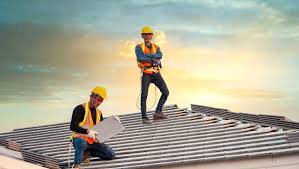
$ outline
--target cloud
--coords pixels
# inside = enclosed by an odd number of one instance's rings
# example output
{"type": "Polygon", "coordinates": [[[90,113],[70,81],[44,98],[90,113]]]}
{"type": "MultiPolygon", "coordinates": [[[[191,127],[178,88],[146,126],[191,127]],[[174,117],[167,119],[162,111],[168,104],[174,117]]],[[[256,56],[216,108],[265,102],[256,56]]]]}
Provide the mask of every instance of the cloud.
{"type": "Polygon", "coordinates": [[[154,2],[126,1],[122,2],[106,1],[97,2],[93,5],[78,2],[74,4],[74,8],[66,9],[62,7],[66,2],[51,1],[46,4],[37,2],[28,5],[20,3],[16,4],[12,2],[1,2],[0,48],[1,52],[1,81],[13,82],[19,85],[18,89],[26,90],[24,86],[35,86],[46,90],[48,85],[67,86],[73,88],[77,86],[92,86],[84,81],[92,78],[95,83],[113,84],[117,83],[122,84],[126,76],[124,72],[130,75],[138,71],[136,67],[134,46],[141,41],[138,30],[144,25],[151,25],[156,31],[156,42],[160,44],[163,54],[163,64],[165,69],[174,72],[185,72],[201,79],[209,77],[220,80],[233,80],[246,79],[248,83],[254,78],[261,79],[259,83],[269,84],[281,77],[286,83],[290,79],[296,79],[295,76],[288,76],[288,70],[296,70],[296,64],[289,66],[288,62],[296,62],[298,54],[298,7],[294,1],[235,1],[231,2],[223,1],[172,1],[154,2]],[[151,11],[140,15],[135,14],[144,10],[151,11]]]}
{"type": "Polygon", "coordinates": [[[135,46],[138,44],[134,41],[132,41],[126,40],[125,42],[121,42],[120,52],[120,56],[122,56],[129,59],[136,59],[135,52],[135,46]]]}
{"type": "Polygon", "coordinates": [[[156,30],[154,36],[154,40],[153,38],[154,43],[155,43],[160,46],[162,46],[166,44],[167,42],[167,37],[165,32],[160,30],[156,30]]]}
{"type": "Polygon", "coordinates": [[[42,66],[32,65],[8,65],[8,69],[12,71],[23,72],[23,73],[36,72],[47,73],[54,72],[55,70],[55,68],[53,67],[42,66]]]}
{"type": "MultiPolygon", "coordinates": [[[[119,55],[123,57],[130,60],[135,60],[136,58],[135,52],[135,48],[138,43],[134,40],[125,40],[120,42],[120,50],[119,55]]],[[[155,30],[154,36],[152,42],[162,47],[166,44],[167,44],[167,38],[165,32],[159,30],[155,30]]]]}
{"type": "Polygon", "coordinates": [[[40,2],[23,3],[5,2],[0,3],[2,17],[0,17],[0,22],[7,23],[31,22],[42,24],[55,24],[62,25],[69,28],[78,27],[89,31],[98,32],[109,32],[127,34],[126,39],[145,25],[150,25],[161,30],[169,32],[182,32],[183,37],[185,33],[192,32],[196,32],[205,35],[215,35],[221,38],[222,35],[233,35],[237,33],[248,32],[252,30],[258,31],[256,37],[262,37],[263,33],[269,36],[291,36],[298,38],[293,32],[297,32],[296,26],[299,22],[298,3],[294,1],[262,1],[258,0],[252,1],[222,1],[210,0],[198,1],[171,0],[162,2],[154,1],[126,1],[122,2],[108,1],[94,1],[91,3],[85,3],[77,2],[73,4],[73,8],[63,8],[68,5],[67,1],[62,2],[52,1],[40,3],[40,2]],[[143,15],[135,15],[140,12],[143,15]],[[255,29],[260,26],[262,29],[255,29]],[[145,13],[143,11],[151,11],[145,13]],[[155,18],[150,20],[147,18],[155,18]]]}
{"type": "Polygon", "coordinates": [[[1,59],[0,68],[1,72],[0,93],[1,93],[0,102],[28,101],[32,100],[36,101],[43,100],[62,99],[63,95],[67,95],[73,93],[70,91],[80,88],[88,89],[97,83],[106,84],[113,83],[116,77],[117,72],[108,75],[114,67],[107,67],[113,62],[121,60],[117,51],[112,49],[117,48],[117,40],[98,33],[86,32],[75,29],[65,29],[58,25],[44,25],[28,23],[21,23],[17,24],[0,24],[0,41],[1,59]],[[60,90],[65,92],[58,94],[60,90]],[[70,90],[63,90],[68,87],[70,90]]]}

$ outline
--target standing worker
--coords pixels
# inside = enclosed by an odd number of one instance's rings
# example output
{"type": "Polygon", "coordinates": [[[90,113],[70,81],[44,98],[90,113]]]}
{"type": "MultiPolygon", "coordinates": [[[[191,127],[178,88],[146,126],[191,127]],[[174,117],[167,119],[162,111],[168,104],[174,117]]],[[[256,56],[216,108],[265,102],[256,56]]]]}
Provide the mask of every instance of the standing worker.
{"type": "Polygon", "coordinates": [[[154,33],[151,27],[146,26],[141,29],[141,35],[144,41],[143,43],[139,44],[135,47],[135,53],[137,58],[138,66],[141,70],[142,75],[141,86],[141,104],[142,122],[145,124],[149,124],[152,122],[148,118],[146,112],[146,102],[148,94],[148,90],[150,83],[154,83],[158,87],[162,94],[160,98],[155,112],[153,116],[153,120],[164,119],[168,118],[162,112],[162,108],[166,101],[169,94],[169,91],[165,82],[163,78],[160,73],[161,65],[162,53],[159,46],[155,44],[151,43],[152,38],[154,33]]]}
{"type": "Polygon", "coordinates": [[[74,164],[73,168],[80,169],[81,163],[83,159],[89,161],[89,155],[95,157],[99,157],[104,160],[111,160],[115,158],[115,152],[107,145],[103,143],[99,143],[96,138],[97,132],[89,129],[87,129],[99,123],[103,120],[103,116],[101,111],[97,108],[103,101],[106,97],[106,88],[98,86],[92,89],[89,102],[78,105],[73,111],[71,123],[70,128],[73,132],[71,136],[71,140],[75,149],[75,155],[74,164]]]}

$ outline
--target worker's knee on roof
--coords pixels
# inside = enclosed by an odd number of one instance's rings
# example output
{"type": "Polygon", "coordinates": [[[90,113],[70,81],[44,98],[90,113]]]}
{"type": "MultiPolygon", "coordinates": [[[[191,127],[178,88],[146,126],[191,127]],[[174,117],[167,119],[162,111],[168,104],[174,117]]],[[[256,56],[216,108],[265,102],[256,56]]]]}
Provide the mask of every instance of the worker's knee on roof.
{"type": "Polygon", "coordinates": [[[114,151],[112,150],[111,150],[109,159],[111,160],[115,159],[116,155],[114,151]]]}
{"type": "Polygon", "coordinates": [[[108,149],[107,147],[105,159],[103,160],[111,160],[115,159],[116,154],[115,153],[110,147],[108,149]]]}

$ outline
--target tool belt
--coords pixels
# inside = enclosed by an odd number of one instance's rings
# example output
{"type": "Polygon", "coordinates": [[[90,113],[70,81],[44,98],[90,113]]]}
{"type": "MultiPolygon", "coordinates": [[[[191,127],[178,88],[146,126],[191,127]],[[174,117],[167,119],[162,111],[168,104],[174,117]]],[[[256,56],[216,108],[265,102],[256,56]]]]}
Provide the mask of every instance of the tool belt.
{"type": "Polygon", "coordinates": [[[73,138],[82,138],[83,139],[90,144],[94,144],[92,143],[97,142],[97,140],[92,138],[90,138],[86,135],[88,134],[75,133],[77,134],[74,134],[73,138]]]}
{"type": "Polygon", "coordinates": [[[160,72],[160,68],[158,67],[148,66],[144,66],[143,68],[143,72],[148,74],[159,73],[160,72]]]}

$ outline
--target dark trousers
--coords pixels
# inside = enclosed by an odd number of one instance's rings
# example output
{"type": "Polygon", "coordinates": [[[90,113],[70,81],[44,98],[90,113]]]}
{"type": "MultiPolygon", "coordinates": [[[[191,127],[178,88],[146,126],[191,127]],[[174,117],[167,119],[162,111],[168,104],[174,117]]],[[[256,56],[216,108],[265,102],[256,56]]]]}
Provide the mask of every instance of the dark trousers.
{"type": "Polygon", "coordinates": [[[165,82],[163,78],[160,73],[149,74],[143,73],[142,79],[141,98],[141,108],[142,118],[143,118],[147,117],[146,112],[146,102],[148,94],[148,90],[150,83],[153,83],[158,87],[162,94],[159,100],[156,110],[158,113],[162,112],[162,108],[166,101],[169,94],[169,91],[165,82]]]}
{"type": "Polygon", "coordinates": [[[115,158],[115,152],[107,145],[103,143],[99,143],[95,142],[92,144],[88,144],[84,139],[80,138],[74,138],[73,140],[73,144],[75,149],[75,153],[74,164],[81,164],[84,152],[85,151],[90,151],[90,156],[95,157],[99,157],[104,160],[111,160],[115,158]]]}

